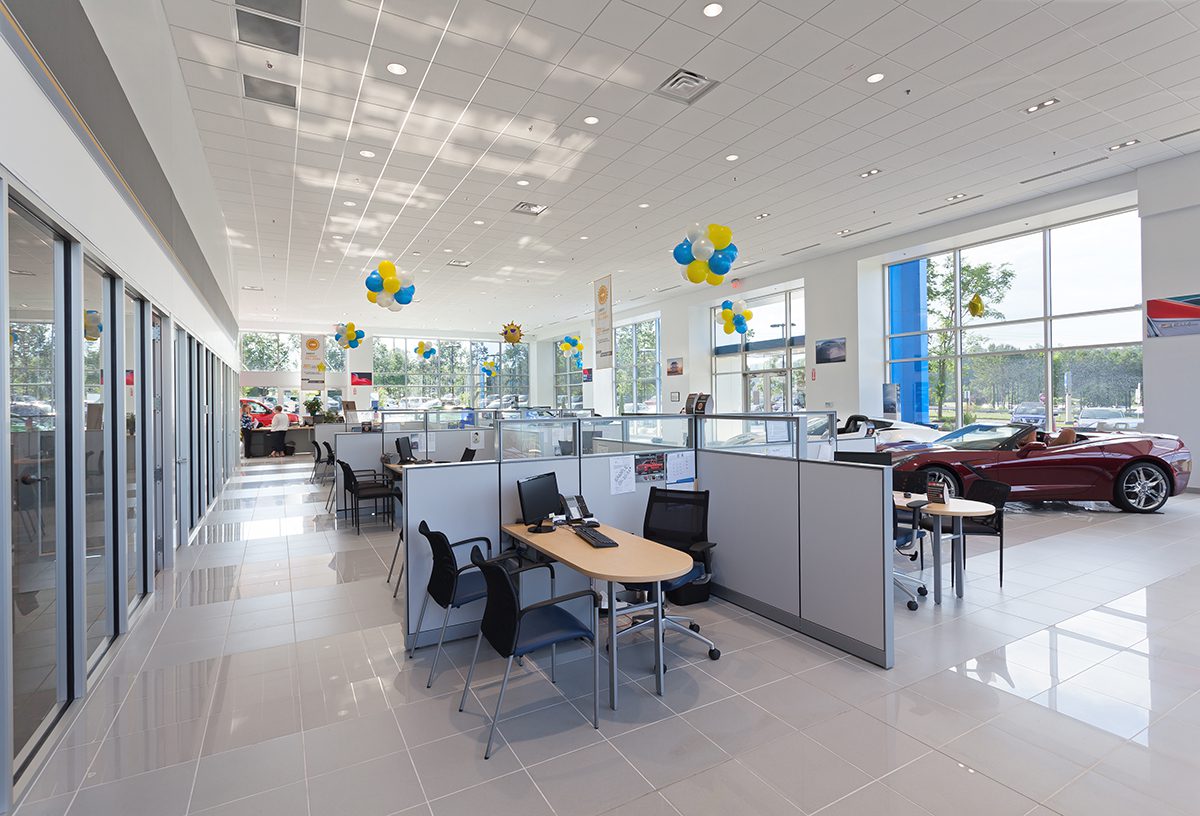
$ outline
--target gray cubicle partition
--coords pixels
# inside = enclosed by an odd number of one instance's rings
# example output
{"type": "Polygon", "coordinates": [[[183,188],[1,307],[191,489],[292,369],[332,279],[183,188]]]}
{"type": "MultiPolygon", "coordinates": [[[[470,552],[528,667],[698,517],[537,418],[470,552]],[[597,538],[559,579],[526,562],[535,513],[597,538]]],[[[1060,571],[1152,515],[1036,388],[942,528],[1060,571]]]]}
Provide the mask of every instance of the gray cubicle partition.
{"type": "MultiPolygon", "coordinates": [[[[371,433],[351,432],[336,434],[334,446],[336,458],[347,463],[353,470],[371,470],[382,474],[381,457],[381,433],[371,433]]],[[[336,509],[338,513],[348,510],[350,506],[346,501],[347,496],[344,491],[341,468],[335,466],[335,489],[336,509]]],[[[367,513],[372,505],[368,504],[367,513]]]]}

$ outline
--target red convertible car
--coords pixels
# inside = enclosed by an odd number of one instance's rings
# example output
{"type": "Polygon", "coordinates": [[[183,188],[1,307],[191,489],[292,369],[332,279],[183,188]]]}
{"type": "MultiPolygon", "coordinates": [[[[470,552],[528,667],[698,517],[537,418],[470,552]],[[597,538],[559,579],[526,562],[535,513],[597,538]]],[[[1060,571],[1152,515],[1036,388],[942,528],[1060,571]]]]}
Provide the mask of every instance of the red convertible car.
{"type": "Polygon", "coordinates": [[[1159,510],[1170,496],[1177,495],[1187,487],[1192,465],[1191,453],[1177,436],[1125,432],[1079,434],[1069,428],[1050,435],[1031,424],[1010,423],[997,425],[973,424],[943,436],[935,442],[886,446],[897,472],[923,471],[929,480],[941,481],[952,495],[963,495],[972,482],[982,477],[1011,485],[1011,501],[1108,501],[1126,512],[1149,513],[1159,510]]]}
{"type": "MultiPolygon", "coordinates": [[[[269,427],[272,421],[274,414],[274,410],[259,401],[248,398],[242,398],[241,401],[242,406],[249,406],[251,416],[263,427],[269,427]]],[[[299,424],[301,418],[295,413],[286,412],[291,424],[299,424]]]]}

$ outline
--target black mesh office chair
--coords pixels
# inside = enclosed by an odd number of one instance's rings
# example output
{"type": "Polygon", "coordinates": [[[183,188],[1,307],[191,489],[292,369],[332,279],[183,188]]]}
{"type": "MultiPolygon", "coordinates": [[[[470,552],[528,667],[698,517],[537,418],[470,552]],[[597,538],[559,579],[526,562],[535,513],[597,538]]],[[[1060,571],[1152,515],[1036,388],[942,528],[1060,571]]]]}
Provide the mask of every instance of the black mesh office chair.
{"type": "MultiPolygon", "coordinates": [[[[913,471],[907,472],[893,470],[893,490],[903,493],[908,493],[914,496],[924,495],[928,487],[928,477],[926,473],[921,471],[913,471]]],[[[902,551],[912,548],[912,553],[905,553],[910,560],[920,560],[920,569],[924,571],[924,558],[925,536],[923,534],[910,537],[903,543],[898,543],[896,548],[902,551]]],[[[912,516],[908,526],[915,529],[920,526],[920,509],[912,511],[912,516]]]]}
{"type": "MultiPolygon", "coordinates": [[[[480,571],[486,584],[486,603],[471,665],[466,678],[459,711],[464,709],[482,639],[486,638],[494,650],[507,660],[485,751],[485,760],[490,757],[496,726],[510,675],[514,656],[518,658],[539,649],[550,647],[552,679],[554,670],[554,652],[556,644],[581,639],[593,645],[593,727],[598,728],[600,662],[599,658],[598,617],[601,596],[589,589],[555,597],[553,587],[549,599],[521,608],[519,594],[512,580],[513,571],[501,559],[485,560],[477,545],[471,552],[471,563],[480,571]],[[559,605],[589,595],[592,601],[592,619],[590,627],[559,605]]],[[[514,570],[518,572],[550,566],[546,563],[530,563],[514,570]]]]}
{"type": "MultiPolygon", "coordinates": [[[[687,552],[693,557],[693,568],[686,574],[660,583],[660,591],[664,593],[678,591],[690,586],[707,584],[712,577],[711,552],[716,545],[708,539],[707,523],[709,502],[709,491],[673,490],[651,486],[643,526],[643,538],[687,552]]],[[[708,656],[713,660],[719,659],[721,653],[714,643],[700,634],[700,626],[690,617],[664,614],[664,630],[676,631],[700,641],[709,648],[708,656]]],[[[619,637],[653,626],[653,618],[635,618],[634,624],[616,633],[619,637]]],[[[655,587],[649,583],[622,584],[629,590],[649,592],[655,587]]]]}
{"type": "Polygon", "coordinates": [[[476,450],[469,447],[465,447],[461,456],[460,462],[469,462],[473,461],[476,455],[476,450]]]}
{"type": "MultiPolygon", "coordinates": [[[[915,524],[908,526],[902,526],[900,520],[900,513],[898,509],[893,507],[893,537],[897,551],[907,556],[904,550],[924,539],[925,531],[915,524]]],[[[910,598],[907,603],[908,610],[916,611],[919,607],[916,597],[927,595],[927,588],[921,580],[906,573],[893,570],[893,585],[910,598]]],[[[915,560],[915,553],[908,558],[915,560]]],[[[918,511],[914,511],[914,521],[918,511]]]]}
{"type": "MultiPolygon", "coordinates": [[[[997,537],[999,541],[999,585],[1003,587],[1004,508],[1011,492],[1011,486],[1005,483],[986,479],[977,479],[968,486],[963,498],[992,505],[996,509],[992,515],[982,518],[962,518],[963,539],[961,551],[965,560],[967,538],[971,535],[981,535],[997,537]]],[[[941,517],[942,534],[953,534],[953,519],[949,517],[941,517]]],[[[920,524],[929,531],[937,520],[926,517],[920,524]]],[[[955,551],[952,547],[952,566],[955,551]]]]}

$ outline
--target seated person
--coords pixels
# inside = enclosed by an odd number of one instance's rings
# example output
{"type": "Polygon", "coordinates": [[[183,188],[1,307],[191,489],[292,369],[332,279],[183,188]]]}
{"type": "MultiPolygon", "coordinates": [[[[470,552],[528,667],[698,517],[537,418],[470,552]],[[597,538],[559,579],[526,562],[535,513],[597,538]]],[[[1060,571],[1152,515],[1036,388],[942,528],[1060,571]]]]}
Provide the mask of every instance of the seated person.
{"type": "Polygon", "coordinates": [[[1026,432],[1018,437],[1014,445],[1014,449],[1019,449],[1038,441],[1036,428],[1031,428],[1026,432]]]}
{"type": "Polygon", "coordinates": [[[1046,442],[1048,447],[1064,446],[1074,444],[1077,440],[1076,432],[1073,428],[1067,427],[1059,430],[1058,433],[1047,437],[1046,442]]]}

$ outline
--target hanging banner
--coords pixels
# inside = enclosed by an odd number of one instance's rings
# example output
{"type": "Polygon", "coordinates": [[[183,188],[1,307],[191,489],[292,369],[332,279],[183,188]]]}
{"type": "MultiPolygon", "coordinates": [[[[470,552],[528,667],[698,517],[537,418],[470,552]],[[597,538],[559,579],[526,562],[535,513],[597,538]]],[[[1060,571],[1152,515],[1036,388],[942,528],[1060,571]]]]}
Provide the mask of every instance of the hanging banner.
{"type": "Polygon", "coordinates": [[[304,334],[301,338],[301,391],[321,390],[325,389],[324,362],[325,340],[324,335],[316,335],[304,334]]]}
{"type": "Polygon", "coordinates": [[[612,302],[613,301],[611,276],[605,276],[594,282],[595,347],[595,358],[594,369],[611,369],[613,365],[612,302]]]}

